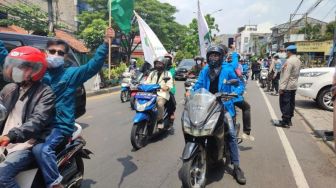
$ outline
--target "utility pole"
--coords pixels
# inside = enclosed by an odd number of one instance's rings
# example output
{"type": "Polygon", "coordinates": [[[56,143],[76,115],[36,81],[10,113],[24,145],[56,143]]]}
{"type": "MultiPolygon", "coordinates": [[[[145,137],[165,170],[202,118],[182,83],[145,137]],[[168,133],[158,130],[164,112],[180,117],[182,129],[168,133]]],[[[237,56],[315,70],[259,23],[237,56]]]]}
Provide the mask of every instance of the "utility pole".
{"type": "Polygon", "coordinates": [[[47,0],[48,6],[48,15],[49,31],[50,33],[54,33],[54,20],[53,16],[54,18],[53,13],[54,15],[53,11],[52,0],[47,0]]]}

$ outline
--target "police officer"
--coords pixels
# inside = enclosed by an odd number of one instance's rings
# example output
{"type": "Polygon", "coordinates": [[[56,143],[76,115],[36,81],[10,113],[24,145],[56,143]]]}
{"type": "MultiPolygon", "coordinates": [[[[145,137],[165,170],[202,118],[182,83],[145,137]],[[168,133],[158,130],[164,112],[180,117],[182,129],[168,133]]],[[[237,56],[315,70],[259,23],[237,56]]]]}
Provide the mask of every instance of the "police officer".
{"type": "Polygon", "coordinates": [[[291,45],[286,48],[287,58],[286,62],[285,63],[282,68],[280,76],[280,83],[279,92],[280,98],[279,96],[280,107],[282,114],[282,120],[281,120],[274,125],[278,126],[281,126],[287,128],[288,128],[293,125],[292,124],[291,120],[294,115],[295,101],[295,96],[297,88],[298,79],[300,71],[301,63],[300,59],[297,56],[297,48],[295,45],[291,45]]]}

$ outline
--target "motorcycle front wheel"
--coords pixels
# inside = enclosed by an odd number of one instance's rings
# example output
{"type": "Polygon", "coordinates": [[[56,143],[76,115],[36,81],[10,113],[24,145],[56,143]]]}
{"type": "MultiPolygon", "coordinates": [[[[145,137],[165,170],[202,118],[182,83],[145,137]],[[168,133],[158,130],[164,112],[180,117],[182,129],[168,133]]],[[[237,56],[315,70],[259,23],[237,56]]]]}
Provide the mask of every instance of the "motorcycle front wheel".
{"type": "Polygon", "coordinates": [[[206,151],[204,150],[199,150],[194,156],[187,160],[184,160],[182,166],[181,171],[181,175],[180,177],[182,182],[183,188],[204,188],[206,184],[207,165],[206,156],[206,151]]]}
{"type": "Polygon", "coordinates": [[[135,123],[132,127],[131,134],[131,143],[134,149],[137,150],[147,145],[148,137],[148,126],[147,128],[148,123],[146,122],[141,122],[136,124],[135,123]]]}
{"type": "Polygon", "coordinates": [[[124,103],[128,101],[129,97],[129,91],[122,91],[120,95],[121,101],[122,102],[124,103]]]}

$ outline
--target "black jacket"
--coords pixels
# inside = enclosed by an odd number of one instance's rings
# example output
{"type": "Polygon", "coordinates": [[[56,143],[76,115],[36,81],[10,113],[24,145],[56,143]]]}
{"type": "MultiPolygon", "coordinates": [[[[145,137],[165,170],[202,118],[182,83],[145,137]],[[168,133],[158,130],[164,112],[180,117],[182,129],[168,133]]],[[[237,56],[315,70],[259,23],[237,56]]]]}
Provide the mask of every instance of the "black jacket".
{"type": "MultiPolygon", "coordinates": [[[[43,141],[45,137],[49,134],[52,128],[50,123],[55,113],[55,109],[54,104],[55,100],[55,96],[50,87],[40,82],[36,82],[31,87],[21,98],[28,97],[27,101],[23,108],[22,119],[23,124],[19,127],[11,129],[7,135],[10,139],[10,143],[22,143],[31,139],[35,139],[39,142],[43,141]]],[[[9,114],[13,109],[19,99],[19,84],[10,83],[3,88],[0,93],[0,102],[7,110],[7,116],[6,120],[0,123],[0,133],[2,133],[4,129],[5,124],[9,114]]]]}

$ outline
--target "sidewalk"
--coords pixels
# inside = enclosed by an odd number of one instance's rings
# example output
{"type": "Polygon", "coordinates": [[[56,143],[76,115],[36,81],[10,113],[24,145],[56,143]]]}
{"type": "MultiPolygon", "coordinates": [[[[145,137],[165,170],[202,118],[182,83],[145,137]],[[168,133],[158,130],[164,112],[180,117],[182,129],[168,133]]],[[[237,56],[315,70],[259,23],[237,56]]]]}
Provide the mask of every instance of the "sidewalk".
{"type": "Polygon", "coordinates": [[[120,86],[116,86],[114,87],[113,87],[101,89],[97,91],[88,91],[86,94],[87,97],[90,97],[103,94],[115,92],[120,90],[121,88],[120,86]]]}
{"type": "Polygon", "coordinates": [[[334,141],[332,141],[325,136],[324,131],[332,131],[333,129],[333,112],[328,111],[320,109],[314,100],[311,99],[303,97],[298,94],[296,96],[296,106],[295,111],[303,117],[307,124],[308,124],[318,137],[322,138],[325,143],[334,151],[334,141]]]}

